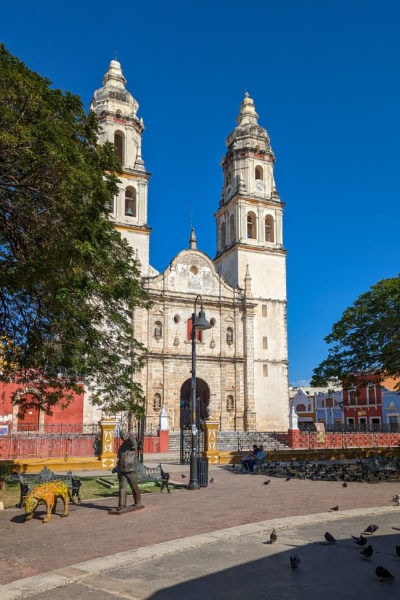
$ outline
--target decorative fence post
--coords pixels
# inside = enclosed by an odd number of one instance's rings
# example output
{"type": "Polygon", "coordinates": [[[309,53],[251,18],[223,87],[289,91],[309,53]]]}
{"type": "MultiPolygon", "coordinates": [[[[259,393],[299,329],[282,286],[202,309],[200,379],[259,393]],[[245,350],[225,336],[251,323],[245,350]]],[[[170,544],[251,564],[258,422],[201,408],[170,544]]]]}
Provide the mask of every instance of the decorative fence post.
{"type": "Polygon", "coordinates": [[[116,455],[114,449],[114,436],[116,424],[116,420],[115,417],[107,416],[100,421],[100,425],[102,434],[101,445],[101,452],[100,456],[101,464],[102,468],[107,469],[113,469],[116,464],[116,455]]]}
{"type": "Polygon", "coordinates": [[[215,464],[219,464],[219,453],[217,449],[217,434],[219,425],[218,422],[205,421],[205,441],[204,454],[208,459],[210,463],[215,464]]]}
{"type": "Polygon", "coordinates": [[[290,407],[289,418],[288,441],[289,446],[292,448],[297,448],[301,447],[300,438],[301,434],[298,428],[298,418],[293,403],[290,407]]]}
{"type": "Polygon", "coordinates": [[[169,430],[168,415],[164,405],[160,414],[158,435],[159,439],[159,447],[158,452],[168,452],[169,446],[169,430]]]}

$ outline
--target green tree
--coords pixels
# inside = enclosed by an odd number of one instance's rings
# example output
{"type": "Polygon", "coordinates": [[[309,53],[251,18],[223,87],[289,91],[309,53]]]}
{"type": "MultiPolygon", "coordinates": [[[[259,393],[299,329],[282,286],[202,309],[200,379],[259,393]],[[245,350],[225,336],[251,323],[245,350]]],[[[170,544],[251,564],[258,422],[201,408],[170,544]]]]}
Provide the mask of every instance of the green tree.
{"type": "Polygon", "coordinates": [[[0,44],[0,301],[1,379],[29,384],[33,381],[41,393],[41,408],[51,412],[51,407],[58,402],[68,402],[71,390],[76,390],[84,382],[93,388],[93,401],[115,411],[125,407],[140,413],[143,400],[141,387],[133,381],[133,375],[141,367],[145,350],[134,338],[131,323],[132,309],[147,304],[148,298],[143,289],[132,251],[110,222],[107,210],[117,189],[116,173],[121,169],[111,144],[97,145],[98,125],[94,113],[86,115],[80,97],[52,88],[50,81],[33,72],[0,44]]]}
{"type": "Polygon", "coordinates": [[[345,380],[349,381],[356,375],[375,373],[381,380],[387,377],[400,378],[400,276],[380,281],[371,287],[369,291],[359,296],[352,306],[346,309],[341,319],[333,325],[332,332],[324,339],[328,344],[332,344],[327,357],[313,372],[312,385],[323,385],[333,379],[345,380]]]}

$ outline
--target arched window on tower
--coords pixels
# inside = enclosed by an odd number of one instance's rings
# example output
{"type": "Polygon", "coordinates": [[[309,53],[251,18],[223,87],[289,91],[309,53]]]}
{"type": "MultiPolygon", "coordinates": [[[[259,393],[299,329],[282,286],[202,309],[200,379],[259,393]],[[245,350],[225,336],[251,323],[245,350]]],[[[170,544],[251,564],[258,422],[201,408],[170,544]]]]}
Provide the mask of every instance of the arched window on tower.
{"type": "Polygon", "coordinates": [[[263,170],[261,166],[257,165],[255,168],[255,179],[258,180],[263,180],[263,170]]]}
{"type": "Polygon", "coordinates": [[[221,241],[221,248],[224,248],[226,245],[226,226],[224,221],[221,225],[220,231],[221,241]]]}
{"type": "Polygon", "coordinates": [[[109,202],[106,203],[105,208],[107,212],[112,213],[114,212],[115,201],[115,197],[113,196],[114,197],[110,198],[109,202]]]}
{"type": "Polygon", "coordinates": [[[124,150],[123,152],[124,144],[124,137],[122,133],[120,132],[115,132],[114,135],[114,146],[115,152],[122,165],[124,164],[124,150]]]}
{"type": "Polygon", "coordinates": [[[274,242],[274,220],[272,216],[273,215],[267,215],[265,218],[265,241],[268,242],[274,242]]]}
{"type": "Polygon", "coordinates": [[[256,239],[256,217],[255,213],[251,212],[250,211],[247,215],[247,238],[254,239],[256,239]]]}
{"type": "Polygon", "coordinates": [[[235,220],[234,215],[230,215],[229,224],[229,242],[232,243],[234,242],[235,238],[235,220]]]}
{"type": "Polygon", "coordinates": [[[132,187],[128,187],[125,191],[125,215],[128,216],[132,217],[136,217],[136,190],[132,187]]]}

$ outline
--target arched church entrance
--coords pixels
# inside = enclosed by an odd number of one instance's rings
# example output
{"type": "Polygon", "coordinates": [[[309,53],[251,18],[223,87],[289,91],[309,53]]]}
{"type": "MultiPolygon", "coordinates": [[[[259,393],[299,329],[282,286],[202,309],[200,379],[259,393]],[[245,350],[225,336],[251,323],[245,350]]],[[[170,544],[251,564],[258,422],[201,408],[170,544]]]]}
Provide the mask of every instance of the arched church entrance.
{"type": "MultiPolygon", "coordinates": [[[[189,379],[182,384],[180,392],[180,424],[181,432],[180,455],[180,464],[188,464],[190,460],[192,438],[191,427],[191,395],[192,381],[189,379]]],[[[200,378],[196,378],[197,420],[199,452],[204,449],[204,429],[203,424],[209,417],[210,389],[207,383],[200,378]]]]}

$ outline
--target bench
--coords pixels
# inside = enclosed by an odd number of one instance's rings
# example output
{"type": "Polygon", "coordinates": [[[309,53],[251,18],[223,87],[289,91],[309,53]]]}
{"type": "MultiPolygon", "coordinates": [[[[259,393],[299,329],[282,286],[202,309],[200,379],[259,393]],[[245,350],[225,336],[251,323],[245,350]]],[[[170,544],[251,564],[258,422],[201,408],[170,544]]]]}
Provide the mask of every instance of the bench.
{"type": "Polygon", "coordinates": [[[367,459],[362,459],[361,461],[362,476],[366,481],[370,481],[372,475],[380,480],[384,478],[387,479],[394,476],[398,479],[400,476],[400,463],[394,458],[377,455],[367,459]]]}
{"type": "MultiPolygon", "coordinates": [[[[255,459],[253,459],[253,471],[251,472],[257,473],[257,472],[261,473],[263,470],[267,462],[267,455],[265,451],[261,451],[263,452],[255,459]]],[[[242,468],[244,472],[249,472],[249,465],[245,463],[245,465],[242,460],[242,468]]]]}
{"type": "Polygon", "coordinates": [[[41,484],[56,480],[65,482],[72,495],[72,500],[76,496],[78,502],[80,502],[80,488],[82,484],[79,478],[73,475],[71,471],[70,471],[65,474],[55,474],[45,466],[40,473],[24,474],[18,473],[17,475],[20,485],[20,500],[16,507],[22,508],[26,497],[33,488],[41,484]]]}
{"type": "Polygon", "coordinates": [[[169,481],[171,475],[163,470],[161,464],[160,464],[155,467],[148,467],[143,464],[139,462],[137,466],[137,479],[138,483],[154,483],[161,482],[161,493],[165,487],[167,490],[170,494],[169,481]]]}

